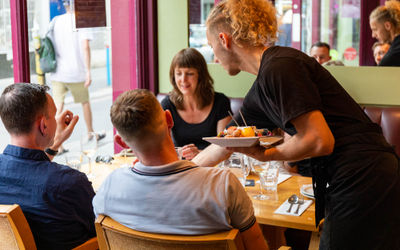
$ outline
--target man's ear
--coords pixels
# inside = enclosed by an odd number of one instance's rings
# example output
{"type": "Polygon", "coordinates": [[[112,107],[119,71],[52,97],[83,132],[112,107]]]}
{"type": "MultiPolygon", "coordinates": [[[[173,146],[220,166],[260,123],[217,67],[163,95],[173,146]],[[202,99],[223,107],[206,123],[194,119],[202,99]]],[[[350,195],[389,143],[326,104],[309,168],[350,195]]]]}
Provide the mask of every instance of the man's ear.
{"type": "Polygon", "coordinates": [[[226,33],[222,32],[221,31],[218,35],[219,40],[222,45],[225,49],[230,49],[231,47],[231,37],[226,33]]]}
{"type": "Polygon", "coordinates": [[[115,142],[123,148],[128,149],[129,149],[129,147],[124,141],[120,135],[116,134],[114,137],[115,142]]]}
{"type": "Polygon", "coordinates": [[[166,120],[168,127],[168,129],[172,129],[173,125],[174,127],[174,122],[171,114],[169,110],[165,110],[164,113],[165,111],[166,120]]]}
{"type": "Polygon", "coordinates": [[[393,26],[391,22],[387,21],[385,21],[384,24],[385,29],[388,31],[390,31],[391,30],[393,26]]]}
{"type": "Polygon", "coordinates": [[[37,122],[40,123],[37,125],[39,125],[38,127],[40,132],[43,136],[46,135],[47,131],[47,126],[45,116],[41,116],[40,119],[39,117],[37,122]]]}

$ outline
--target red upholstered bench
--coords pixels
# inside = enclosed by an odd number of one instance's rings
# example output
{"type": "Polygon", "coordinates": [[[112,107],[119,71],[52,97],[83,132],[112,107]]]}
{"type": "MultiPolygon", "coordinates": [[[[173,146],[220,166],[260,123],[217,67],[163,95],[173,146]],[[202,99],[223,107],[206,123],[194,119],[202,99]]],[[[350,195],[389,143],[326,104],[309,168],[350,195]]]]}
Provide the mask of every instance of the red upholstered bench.
{"type": "MultiPolygon", "coordinates": [[[[368,106],[364,106],[363,109],[364,111],[369,117],[372,121],[378,124],[382,127],[383,134],[387,140],[390,144],[395,146],[396,153],[400,156],[400,107],[390,107],[368,106]]],[[[243,98],[230,98],[231,103],[231,107],[234,114],[238,113],[239,110],[243,102],[243,98]]],[[[161,102],[161,100],[167,95],[165,94],[161,93],[157,95],[157,99],[161,102]]]]}
{"type": "Polygon", "coordinates": [[[386,139],[390,144],[395,146],[396,153],[400,156],[400,107],[390,107],[368,106],[363,107],[364,111],[369,117],[372,121],[380,125],[382,129],[383,134],[386,139]]]}

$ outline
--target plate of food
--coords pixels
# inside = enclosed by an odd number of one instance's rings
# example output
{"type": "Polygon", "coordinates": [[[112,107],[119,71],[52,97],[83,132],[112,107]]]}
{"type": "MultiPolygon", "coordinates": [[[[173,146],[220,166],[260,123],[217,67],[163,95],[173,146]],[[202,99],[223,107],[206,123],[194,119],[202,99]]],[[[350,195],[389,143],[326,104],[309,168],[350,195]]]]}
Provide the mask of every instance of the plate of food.
{"type": "Polygon", "coordinates": [[[207,141],[214,144],[224,147],[250,147],[255,145],[259,143],[262,145],[267,146],[271,145],[282,140],[282,137],[276,136],[272,136],[270,131],[266,129],[257,129],[251,126],[243,127],[232,126],[220,133],[215,137],[203,137],[203,140],[207,141]]]}
{"type": "Polygon", "coordinates": [[[312,184],[308,184],[306,185],[302,185],[300,189],[300,193],[309,198],[315,199],[314,198],[314,193],[313,189],[312,184]]]}

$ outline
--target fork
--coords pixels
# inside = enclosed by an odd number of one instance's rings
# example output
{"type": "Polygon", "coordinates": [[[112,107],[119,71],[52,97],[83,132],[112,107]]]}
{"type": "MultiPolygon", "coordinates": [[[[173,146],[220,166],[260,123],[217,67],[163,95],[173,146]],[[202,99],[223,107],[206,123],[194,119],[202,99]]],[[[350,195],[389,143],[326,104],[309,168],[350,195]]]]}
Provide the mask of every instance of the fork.
{"type": "Polygon", "coordinates": [[[298,214],[300,206],[303,204],[304,204],[304,198],[301,196],[300,195],[298,202],[297,201],[298,205],[298,206],[295,212],[295,214],[298,214]]]}

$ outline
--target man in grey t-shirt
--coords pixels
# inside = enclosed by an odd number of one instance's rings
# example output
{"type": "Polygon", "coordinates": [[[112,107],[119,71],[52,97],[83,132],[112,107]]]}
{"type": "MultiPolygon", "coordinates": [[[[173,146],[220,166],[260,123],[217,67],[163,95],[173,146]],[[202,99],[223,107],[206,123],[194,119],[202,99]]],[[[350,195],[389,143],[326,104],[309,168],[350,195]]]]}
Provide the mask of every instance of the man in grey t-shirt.
{"type": "Polygon", "coordinates": [[[179,160],[175,150],[170,131],[173,126],[173,120],[169,111],[164,111],[153,94],[146,90],[137,90],[126,91],[119,96],[112,106],[110,114],[112,122],[119,134],[115,136],[116,142],[126,148],[131,147],[140,161],[133,166],[116,170],[106,179],[94,198],[93,203],[96,215],[104,214],[131,228],[141,231],[157,233],[190,235],[205,234],[229,230],[233,228],[239,229],[246,249],[268,249],[255,218],[251,201],[235,176],[227,170],[212,168],[202,168],[189,161],[179,160]]]}

